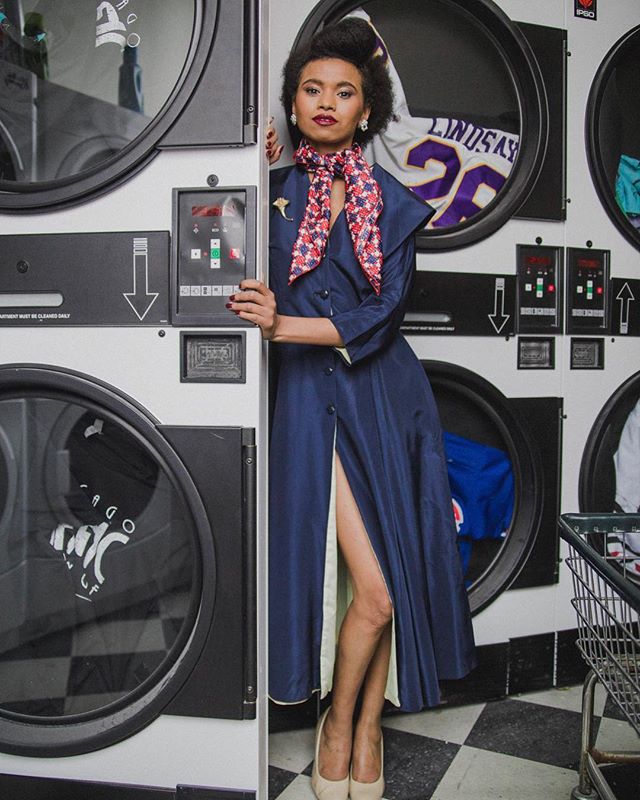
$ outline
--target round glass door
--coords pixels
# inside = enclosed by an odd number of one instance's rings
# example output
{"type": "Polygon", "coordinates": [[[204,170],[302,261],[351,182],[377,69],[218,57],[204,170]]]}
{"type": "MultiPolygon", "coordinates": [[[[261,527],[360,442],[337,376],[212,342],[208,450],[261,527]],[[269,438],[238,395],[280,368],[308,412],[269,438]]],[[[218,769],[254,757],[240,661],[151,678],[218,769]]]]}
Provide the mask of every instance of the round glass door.
{"type": "Polygon", "coordinates": [[[547,135],[546,99],[537,63],[525,38],[491,0],[403,0],[392,4],[381,0],[366,0],[360,3],[323,0],[309,15],[297,39],[304,42],[322,25],[352,14],[368,20],[378,35],[380,57],[386,60],[395,93],[394,116],[387,129],[368,146],[367,158],[377,162],[437,210],[425,231],[418,235],[417,244],[427,249],[463,246],[492,233],[517,211],[534,184],[542,161],[547,135]]]}
{"type": "MultiPolygon", "coordinates": [[[[603,513],[617,512],[637,514],[640,510],[640,373],[636,373],[616,390],[602,408],[590,431],[581,462],[579,489],[580,512],[603,513]]],[[[640,586],[640,533],[632,533],[624,536],[609,533],[605,541],[600,537],[594,537],[594,546],[606,548],[608,560],[624,572],[626,576],[640,586]]]]}
{"type": "Polygon", "coordinates": [[[593,83],[587,108],[587,152],[592,176],[601,201],[610,218],[625,237],[636,247],[640,248],[640,117],[637,112],[640,99],[640,25],[629,32],[614,45],[599,68],[593,83]]]}
{"type": "Polygon", "coordinates": [[[196,0],[106,2],[102,0],[36,0],[28,5],[20,0],[6,0],[0,4],[0,206],[28,206],[28,195],[74,184],[76,195],[81,189],[83,179],[94,185],[114,180],[151,152],[153,144],[169,124],[169,119],[159,128],[157,123],[182,83],[198,41],[200,12],[196,0]],[[22,203],[10,201],[17,192],[22,203]],[[153,134],[156,140],[144,143],[153,134]]]}
{"type": "Polygon", "coordinates": [[[199,498],[194,495],[181,464],[151,422],[137,410],[96,386],[81,385],[73,376],[29,370],[18,385],[0,369],[0,444],[0,454],[10,449],[13,460],[0,469],[0,501],[12,497],[0,513],[0,749],[19,752],[23,746],[49,748],[66,753],[95,749],[95,741],[108,736],[117,741],[153,717],[172,694],[169,678],[188,667],[184,648],[193,637],[198,611],[213,599],[211,580],[203,591],[202,570],[213,576],[211,536],[199,498]]]}
{"type": "Polygon", "coordinates": [[[536,539],[542,511],[542,467],[539,453],[509,401],[498,389],[475,373],[454,365],[442,362],[424,361],[423,366],[431,384],[444,431],[444,443],[455,518],[458,534],[458,546],[472,613],[478,613],[513,582],[530,553],[536,539]]]}

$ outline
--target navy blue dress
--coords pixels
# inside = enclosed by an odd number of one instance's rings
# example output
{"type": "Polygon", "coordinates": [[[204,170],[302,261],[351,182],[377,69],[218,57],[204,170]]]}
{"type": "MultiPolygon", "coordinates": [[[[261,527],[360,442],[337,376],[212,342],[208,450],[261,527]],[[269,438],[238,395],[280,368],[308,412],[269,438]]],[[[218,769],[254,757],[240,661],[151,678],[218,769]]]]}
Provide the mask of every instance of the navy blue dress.
{"type": "Polygon", "coordinates": [[[344,212],[335,220],[321,265],[287,285],[291,253],[307,200],[309,178],[301,167],[288,167],[271,172],[271,204],[279,198],[289,201],[282,213],[272,205],[270,225],[270,285],[276,296],[278,311],[284,315],[331,318],[345,344],[346,352],[328,346],[272,344],[276,372],[270,459],[270,697],[280,703],[302,702],[315,691],[327,692],[331,682],[334,635],[333,598],[326,595],[336,584],[327,575],[335,532],[332,481],[335,451],[339,455],[389,592],[394,608],[392,661],[396,691],[386,695],[405,712],[439,704],[438,678],[462,678],[474,665],[474,646],[467,596],[461,571],[439,418],[430,387],[421,364],[399,330],[415,264],[413,231],[427,220],[432,210],[378,165],[372,168],[382,192],[384,208],[379,220],[384,258],[381,295],[376,296],[356,259],[344,212]]]}

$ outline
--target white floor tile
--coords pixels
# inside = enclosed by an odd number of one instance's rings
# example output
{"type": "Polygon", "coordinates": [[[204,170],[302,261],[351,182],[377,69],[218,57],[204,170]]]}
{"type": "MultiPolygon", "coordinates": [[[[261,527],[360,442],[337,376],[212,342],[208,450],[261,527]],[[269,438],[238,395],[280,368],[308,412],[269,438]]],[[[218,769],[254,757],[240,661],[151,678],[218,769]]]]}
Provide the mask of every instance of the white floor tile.
{"type": "Polygon", "coordinates": [[[308,776],[300,775],[292,781],[283,792],[279,795],[277,800],[315,800],[315,796],[311,788],[311,781],[308,776]]]}
{"type": "Polygon", "coordinates": [[[294,779],[289,786],[278,796],[277,800],[315,800],[315,796],[311,788],[311,781],[309,777],[301,775],[294,779]]]}
{"type": "Polygon", "coordinates": [[[460,744],[464,742],[484,707],[484,704],[432,709],[414,714],[400,714],[389,717],[383,718],[383,726],[445,741],[460,744]]]}
{"type": "Polygon", "coordinates": [[[628,722],[624,721],[607,718],[601,720],[596,741],[596,746],[599,750],[615,752],[618,751],[630,751],[640,754],[640,738],[633,727],[628,722]]]}
{"type": "MultiPolygon", "coordinates": [[[[567,710],[575,711],[581,714],[582,708],[582,685],[577,686],[565,687],[552,689],[524,694],[515,696],[515,699],[521,699],[525,701],[567,710]]],[[[600,716],[603,712],[606,699],[606,693],[604,689],[601,685],[597,685],[594,698],[594,711],[596,715],[600,716]]]]}
{"type": "Polygon", "coordinates": [[[458,753],[433,795],[432,800],[516,800],[567,800],[573,787],[577,785],[577,775],[572,771],[505,755],[463,746],[458,753]]]}
{"type": "Polygon", "coordinates": [[[269,749],[268,764],[297,773],[304,770],[313,759],[314,755],[314,746],[315,732],[312,728],[303,730],[278,733],[269,735],[269,749]]]}

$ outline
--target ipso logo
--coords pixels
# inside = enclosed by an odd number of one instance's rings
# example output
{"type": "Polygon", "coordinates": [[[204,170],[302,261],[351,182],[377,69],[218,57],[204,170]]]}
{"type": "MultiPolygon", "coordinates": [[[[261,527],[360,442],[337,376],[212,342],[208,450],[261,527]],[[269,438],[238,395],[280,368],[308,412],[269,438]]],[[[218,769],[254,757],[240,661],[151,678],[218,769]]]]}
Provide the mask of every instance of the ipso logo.
{"type": "Polygon", "coordinates": [[[575,0],[574,10],[575,8],[575,16],[593,20],[597,20],[597,0],[575,0]]]}

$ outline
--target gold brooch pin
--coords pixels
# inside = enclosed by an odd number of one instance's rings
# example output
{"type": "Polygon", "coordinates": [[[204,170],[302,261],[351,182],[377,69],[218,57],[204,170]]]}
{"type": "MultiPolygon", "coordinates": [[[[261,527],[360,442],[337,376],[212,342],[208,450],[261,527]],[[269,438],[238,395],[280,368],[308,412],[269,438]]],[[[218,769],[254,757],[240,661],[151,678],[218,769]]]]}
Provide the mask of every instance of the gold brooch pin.
{"type": "Polygon", "coordinates": [[[283,197],[279,197],[273,202],[273,206],[275,206],[281,214],[284,219],[289,221],[293,221],[293,218],[287,216],[285,208],[289,205],[289,200],[283,197]]]}

